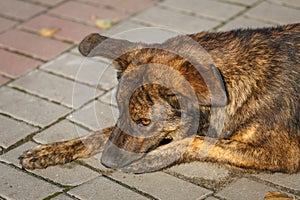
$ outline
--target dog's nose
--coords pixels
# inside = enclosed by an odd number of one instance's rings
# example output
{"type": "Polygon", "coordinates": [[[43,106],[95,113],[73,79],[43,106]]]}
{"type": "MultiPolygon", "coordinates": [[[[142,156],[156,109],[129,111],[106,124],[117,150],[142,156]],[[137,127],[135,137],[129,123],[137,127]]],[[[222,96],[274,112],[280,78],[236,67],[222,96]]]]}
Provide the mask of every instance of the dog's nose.
{"type": "Polygon", "coordinates": [[[142,153],[138,153],[127,151],[117,146],[110,141],[107,141],[103,153],[102,152],[101,162],[104,166],[110,168],[119,169],[124,167],[143,157],[144,154],[142,153]]]}

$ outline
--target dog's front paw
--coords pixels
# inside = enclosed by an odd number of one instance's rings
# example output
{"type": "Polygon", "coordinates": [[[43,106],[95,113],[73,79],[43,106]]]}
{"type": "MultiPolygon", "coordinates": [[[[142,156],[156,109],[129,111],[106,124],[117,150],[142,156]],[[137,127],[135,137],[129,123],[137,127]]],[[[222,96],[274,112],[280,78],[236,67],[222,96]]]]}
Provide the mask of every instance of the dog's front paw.
{"type": "Polygon", "coordinates": [[[59,152],[59,144],[58,146],[56,142],[52,144],[44,145],[37,146],[32,149],[25,152],[18,158],[22,167],[22,168],[29,169],[41,169],[46,168],[49,166],[58,164],[62,164],[72,161],[70,160],[72,159],[68,158],[68,155],[66,151],[64,156],[63,152],[59,152]]]}

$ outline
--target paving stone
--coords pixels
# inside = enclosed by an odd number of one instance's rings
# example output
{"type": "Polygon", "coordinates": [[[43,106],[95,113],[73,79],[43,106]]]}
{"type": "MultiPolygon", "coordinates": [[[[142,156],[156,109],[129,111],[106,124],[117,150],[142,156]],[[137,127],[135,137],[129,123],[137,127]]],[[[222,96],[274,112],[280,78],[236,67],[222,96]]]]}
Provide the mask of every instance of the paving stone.
{"type": "Polygon", "coordinates": [[[155,26],[172,29],[172,30],[176,30],[183,33],[190,33],[199,32],[203,30],[207,30],[211,29],[219,24],[218,22],[189,15],[177,12],[176,12],[158,7],[152,7],[139,14],[136,15],[132,18],[135,20],[149,24],[155,26]]]}
{"type": "Polygon", "coordinates": [[[217,198],[213,197],[207,197],[209,198],[205,198],[205,200],[219,200],[217,198]]]}
{"type": "Polygon", "coordinates": [[[42,199],[56,192],[61,191],[61,189],[44,181],[38,179],[29,175],[18,170],[0,163],[0,169],[1,173],[0,178],[1,179],[0,186],[0,196],[9,199],[22,199],[27,200],[38,199],[42,199]]]}
{"type": "Polygon", "coordinates": [[[74,139],[78,137],[82,137],[88,133],[88,131],[74,124],[67,120],[63,120],[39,133],[33,137],[33,138],[36,142],[44,144],[49,143],[74,139]]]}
{"type": "Polygon", "coordinates": [[[93,25],[95,25],[94,22],[93,17],[97,17],[99,19],[109,19],[115,21],[113,22],[117,22],[129,16],[129,14],[115,10],[106,8],[104,7],[88,5],[88,4],[73,1],[69,1],[51,10],[50,13],[71,19],[79,21],[93,25]]]}
{"type": "Polygon", "coordinates": [[[89,87],[85,85],[50,74],[39,70],[36,70],[32,72],[9,84],[14,87],[19,88],[26,91],[34,94],[60,103],[66,106],[73,108],[77,108],[79,107],[88,101],[103,93],[96,88],[89,87]]]}
{"type": "Polygon", "coordinates": [[[10,79],[2,76],[0,74],[0,86],[8,82],[9,80],[10,82],[10,79]]]}
{"type": "Polygon", "coordinates": [[[46,0],[25,0],[25,1],[37,3],[48,6],[52,6],[51,7],[56,5],[66,0],[50,0],[52,1],[46,0]]]}
{"type": "Polygon", "coordinates": [[[116,0],[100,0],[102,1],[96,0],[81,0],[84,2],[90,2],[96,4],[98,4],[115,8],[119,9],[132,14],[140,11],[158,2],[158,0],[142,0],[144,1],[136,0],[124,0],[120,1],[116,0]]]}
{"type": "Polygon", "coordinates": [[[230,21],[220,28],[218,30],[224,31],[233,30],[231,29],[246,28],[257,28],[262,27],[273,26],[269,24],[264,22],[249,18],[247,18],[243,16],[236,18],[230,21]]]}
{"type": "Polygon", "coordinates": [[[297,8],[300,8],[300,1],[298,0],[268,0],[268,1],[280,4],[280,5],[289,6],[297,8]]]}
{"type": "Polygon", "coordinates": [[[55,28],[60,30],[54,35],[54,38],[56,38],[60,40],[64,40],[71,41],[77,43],[78,43],[87,35],[94,32],[100,32],[101,30],[95,27],[93,27],[74,22],[47,15],[41,15],[27,22],[22,24],[21,27],[28,30],[37,32],[43,28],[50,28],[48,29],[55,28]]]}
{"type": "Polygon", "coordinates": [[[181,164],[173,167],[167,170],[169,171],[177,173],[189,178],[199,178],[208,180],[212,180],[219,181],[229,176],[229,172],[226,168],[215,165],[210,163],[197,162],[193,162],[191,163],[181,164]]]}
{"type": "MultiPolygon", "coordinates": [[[[240,4],[247,5],[249,6],[254,4],[255,3],[259,1],[260,0],[226,0],[226,1],[240,4]]],[[[223,0],[219,0],[221,1],[223,0]]]]}
{"type": "Polygon", "coordinates": [[[100,154],[97,154],[91,157],[87,158],[79,159],[82,161],[86,164],[96,169],[101,171],[102,172],[106,172],[106,173],[114,171],[112,169],[108,168],[107,168],[101,164],[100,160],[102,155],[102,153],[98,153],[100,154]]]}
{"type": "Polygon", "coordinates": [[[52,200],[71,200],[75,199],[68,196],[65,194],[61,194],[53,198],[50,199],[52,200]]]}
{"type": "Polygon", "coordinates": [[[76,186],[88,181],[94,178],[99,176],[99,173],[96,172],[92,170],[81,165],[77,164],[73,162],[74,163],[70,163],[62,165],[55,166],[51,166],[45,169],[38,169],[31,171],[31,172],[60,184],[68,186],[76,186]]]}
{"type": "Polygon", "coordinates": [[[0,66],[0,73],[1,73],[12,78],[16,78],[26,73],[42,64],[42,62],[38,61],[16,54],[0,49],[0,61],[1,59],[0,66]]]}
{"type": "Polygon", "coordinates": [[[37,144],[33,142],[29,141],[30,142],[25,143],[22,145],[12,150],[11,150],[0,156],[0,160],[3,162],[10,164],[12,164],[20,168],[21,168],[21,165],[19,163],[18,157],[24,152],[36,146],[37,146],[37,144]]]}
{"type": "Polygon", "coordinates": [[[71,47],[71,45],[58,41],[43,37],[40,37],[36,35],[22,31],[16,30],[10,30],[0,35],[0,45],[2,45],[10,49],[22,52],[23,53],[45,60],[49,60],[54,57],[65,51],[71,47]]]}
{"type": "Polygon", "coordinates": [[[194,13],[198,15],[214,19],[216,20],[225,21],[237,14],[245,9],[245,7],[226,3],[208,0],[184,0],[186,1],[178,0],[167,0],[161,3],[161,5],[167,6],[176,9],[194,13]]]}
{"type": "Polygon", "coordinates": [[[264,174],[262,173],[255,176],[261,179],[272,183],[278,185],[295,190],[300,191],[300,173],[292,174],[284,174],[280,173],[270,174],[264,174]]]}
{"type": "Polygon", "coordinates": [[[7,87],[2,87],[0,90],[0,112],[7,114],[16,118],[38,126],[44,127],[55,121],[59,118],[67,114],[70,110],[66,108],[61,106],[44,100],[31,95],[20,92],[7,87]]]}
{"type": "Polygon", "coordinates": [[[137,23],[133,21],[127,20],[125,20],[113,26],[109,29],[103,32],[103,35],[109,36],[113,36],[118,35],[124,32],[129,32],[133,30],[147,27],[147,26],[137,23]]]}
{"type": "Polygon", "coordinates": [[[268,186],[245,178],[242,178],[232,183],[223,189],[222,191],[218,192],[216,196],[227,199],[234,200],[238,200],[242,199],[247,198],[247,200],[253,200],[264,199],[265,195],[268,191],[279,191],[276,189],[268,186]]]}
{"type": "Polygon", "coordinates": [[[9,118],[5,116],[0,115],[0,136],[1,138],[0,142],[0,146],[7,148],[15,143],[20,140],[24,138],[31,133],[32,133],[38,130],[38,129],[34,127],[19,121],[9,118]]]}
{"type": "Polygon", "coordinates": [[[300,10],[298,10],[291,8],[285,7],[275,4],[267,2],[263,2],[246,12],[245,15],[250,17],[253,18],[268,22],[283,24],[290,23],[294,23],[299,22],[300,10]]]}
{"type": "Polygon", "coordinates": [[[117,87],[114,88],[99,98],[100,101],[105,103],[109,105],[113,105],[117,107],[117,103],[116,98],[117,87]]]}
{"type": "MultiPolygon", "coordinates": [[[[74,163],[69,163],[64,165],[52,166],[49,167],[45,169],[43,169],[27,170],[37,175],[51,180],[57,183],[59,183],[63,185],[74,186],[81,184],[98,176],[100,175],[98,173],[78,164],[74,163]]],[[[21,167],[17,158],[25,151],[37,146],[36,144],[32,142],[28,142],[15,149],[14,149],[3,155],[0,158],[2,161],[13,164],[19,167],[21,167]]]]}
{"type": "Polygon", "coordinates": [[[59,57],[53,61],[49,62],[41,67],[43,69],[72,79],[81,82],[94,86],[108,90],[114,87],[117,83],[116,75],[116,71],[112,65],[105,62],[101,59],[89,58],[85,58],[82,56],[75,55],[70,53],[68,54],[64,54],[59,57]]]}
{"type": "Polygon", "coordinates": [[[177,178],[173,176],[166,174],[162,172],[150,173],[139,175],[127,174],[120,172],[116,172],[111,175],[113,179],[115,179],[125,184],[138,189],[139,190],[152,195],[157,198],[166,200],[170,199],[174,200],[179,199],[186,199],[187,197],[190,199],[200,199],[212,193],[212,192],[204,188],[197,186],[193,184],[177,178]]]}
{"type": "Polygon", "coordinates": [[[12,20],[7,19],[0,17],[0,32],[2,32],[12,27],[17,24],[17,22],[12,20]]]}
{"type": "Polygon", "coordinates": [[[139,199],[143,200],[144,199],[149,199],[147,198],[142,196],[120,185],[101,176],[98,177],[71,190],[68,193],[80,199],[94,199],[101,200],[114,199],[118,200],[129,199],[135,200],[139,199]]]}
{"type": "Polygon", "coordinates": [[[70,120],[76,122],[85,126],[92,130],[97,130],[105,128],[114,125],[117,120],[119,115],[118,111],[115,107],[102,103],[98,101],[93,101],[84,107],[74,113],[67,118],[70,120]]]}
{"type": "Polygon", "coordinates": [[[1,0],[0,3],[0,13],[3,15],[20,20],[26,20],[37,14],[38,14],[44,11],[45,9],[43,7],[29,3],[22,1],[14,0],[4,1],[6,0],[1,0]]]}
{"type": "Polygon", "coordinates": [[[121,25],[116,29],[119,30],[126,30],[122,32],[122,31],[116,33],[115,30],[114,27],[107,32],[104,33],[104,35],[109,36],[111,36],[111,31],[116,34],[112,36],[113,38],[122,39],[128,40],[132,42],[139,42],[152,44],[157,43],[161,43],[165,41],[170,38],[177,36],[180,34],[178,31],[174,31],[167,29],[159,27],[142,27],[134,29],[130,29],[130,22],[127,27],[128,20],[123,23],[125,24],[119,24],[115,26],[121,25]],[[123,29],[123,26],[126,26],[126,28],[123,29]]]}
{"type": "Polygon", "coordinates": [[[53,198],[50,199],[52,200],[72,200],[74,199],[64,194],[61,194],[53,198]]]}

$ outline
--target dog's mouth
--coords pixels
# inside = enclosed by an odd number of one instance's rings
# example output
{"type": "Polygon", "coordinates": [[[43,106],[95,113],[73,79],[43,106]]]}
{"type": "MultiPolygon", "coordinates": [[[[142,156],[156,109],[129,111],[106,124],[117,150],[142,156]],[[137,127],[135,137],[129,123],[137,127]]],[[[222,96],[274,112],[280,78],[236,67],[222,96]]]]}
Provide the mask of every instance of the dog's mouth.
{"type": "Polygon", "coordinates": [[[173,138],[169,136],[166,137],[161,141],[160,142],[158,146],[158,147],[166,145],[172,142],[173,140],[173,138]]]}

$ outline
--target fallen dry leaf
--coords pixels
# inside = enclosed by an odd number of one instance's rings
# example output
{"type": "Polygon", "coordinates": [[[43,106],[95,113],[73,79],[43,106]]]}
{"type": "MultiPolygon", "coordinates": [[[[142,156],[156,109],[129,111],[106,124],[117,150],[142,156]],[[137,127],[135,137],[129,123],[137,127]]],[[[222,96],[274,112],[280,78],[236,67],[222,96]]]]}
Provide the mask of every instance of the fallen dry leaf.
{"type": "Polygon", "coordinates": [[[111,28],[114,23],[113,20],[109,19],[101,19],[94,16],[91,17],[91,18],[95,25],[100,28],[105,29],[105,30],[111,28]]]}
{"type": "Polygon", "coordinates": [[[267,192],[267,193],[264,199],[267,200],[297,200],[297,199],[293,197],[289,197],[288,195],[275,191],[271,192],[267,192]]]}
{"type": "Polygon", "coordinates": [[[61,30],[58,28],[43,28],[39,30],[39,34],[44,37],[50,37],[54,35],[61,30]]]}

